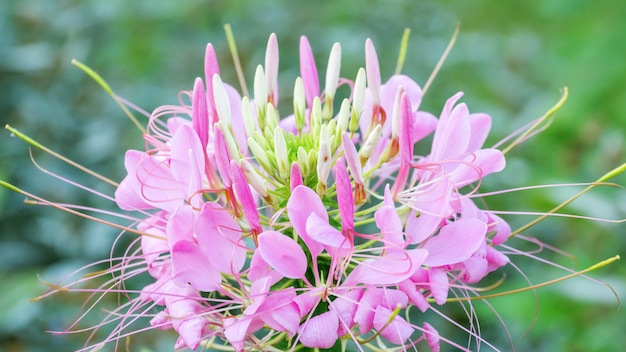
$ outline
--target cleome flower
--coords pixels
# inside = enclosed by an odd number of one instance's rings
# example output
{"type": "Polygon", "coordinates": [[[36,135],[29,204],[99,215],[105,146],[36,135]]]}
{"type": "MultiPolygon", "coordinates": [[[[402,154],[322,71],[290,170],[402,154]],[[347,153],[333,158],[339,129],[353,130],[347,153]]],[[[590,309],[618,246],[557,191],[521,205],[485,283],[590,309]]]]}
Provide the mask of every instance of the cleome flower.
{"type": "MultiPolygon", "coordinates": [[[[482,113],[470,113],[459,92],[446,101],[438,117],[418,109],[425,93],[418,83],[403,74],[395,74],[382,83],[375,46],[369,39],[365,44],[365,64],[352,79],[341,77],[341,46],[335,43],[329,56],[323,91],[308,39],[300,38],[300,76],[294,82],[293,114],[284,117],[280,115],[278,79],[279,51],[276,35],[270,35],[264,65],[257,66],[252,96],[243,95],[222,80],[213,45],[206,47],[205,76],[195,80],[192,91],[183,91],[180,106],[159,106],[150,116],[144,137],[146,150],[128,150],[124,163],[127,174],[115,191],[115,203],[136,220],[127,230],[142,235],[104,275],[114,276],[93,292],[96,305],[99,294],[122,293],[128,300],[92,330],[108,325],[115,326],[104,341],[88,344],[84,350],[96,350],[136,332],[129,327],[141,318],[148,318],[150,329],[174,330],[179,337],[174,348],[201,349],[228,345],[235,350],[295,350],[301,348],[369,349],[416,350],[418,344],[439,352],[441,342],[463,350],[469,349],[439,335],[435,322],[411,318],[428,311],[452,301],[478,296],[478,285],[487,274],[510,263],[503,243],[513,234],[509,225],[494,213],[474,203],[476,187],[484,177],[505,169],[504,152],[483,146],[491,128],[491,117],[482,113]],[[151,283],[137,290],[126,289],[127,281],[139,275],[149,275],[151,283]],[[349,85],[350,95],[342,99],[337,93],[338,85],[349,85]],[[424,139],[432,134],[429,150],[424,139]],[[418,156],[415,149],[430,151],[418,156]]],[[[465,330],[478,344],[490,345],[474,327],[465,330]]]]}
{"type": "Polygon", "coordinates": [[[143,212],[145,218],[138,226],[152,226],[166,238],[142,237],[141,250],[155,283],[143,289],[137,300],[160,311],[150,323],[154,328],[172,328],[181,336],[176,347],[196,348],[215,335],[239,350],[275,345],[330,348],[345,339],[360,343],[379,335],[391,346],[412,346],[425,338],[434,351],[439,349],[439,335],[432,325],[419,326],[406,320],[401,313],[412,304],[424,311],[430,308],[429,297],[437,304],[445,304],[451,286],[466,294],[474,291],[469,284],[479,282],[486,274],[508,263],[508,258],[493,246],[496,236],[500,245],[511,231],[502,219],[479,208],[460,190],[505,167],[503,152],[482,147],[490,128],[490,116],[470,113],[466,105],[459,102],[462,92],[449,99],[438,118],[418,109],[424,93],[418,84],[405,75],[394,75],[382,84],[373,42],[366,41],[366,68],[359,70],[354,81],[340,77],[341,47],[336,43],[330,53],[324,91],[320,91],[317,69],[307,38],[301,37],[301,75],[294,85],[294,114],[282,119],[278,109],[278,43],[273,34],[268,41],[265,65],[256,69],[253,97],[241,97],[234,88],[221,81],[213,47],[206,46],[205,79],[198,78],[188,95],[192,105],[158,108],[149,119],[146,151],[130,150],[126,155],[127,174],[114,195],[120,209],[143,212]],[[430,155],[414,155],[415,144],[434,132],[430,155]],[[353,87],[350,96],[339,102],[335,87],[347,83],[353,87]]]}

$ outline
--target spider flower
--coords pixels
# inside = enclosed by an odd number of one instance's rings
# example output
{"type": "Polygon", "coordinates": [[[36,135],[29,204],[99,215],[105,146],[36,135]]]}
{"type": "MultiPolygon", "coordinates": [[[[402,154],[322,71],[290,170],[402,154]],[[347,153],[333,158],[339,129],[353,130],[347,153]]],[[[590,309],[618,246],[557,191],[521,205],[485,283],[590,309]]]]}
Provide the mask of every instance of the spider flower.
{"type": "MultiPolygon", "coordinates": [[[[353,76],[341,76],[341,46],[335,43],[329,57],[323,91],[309,41],[303,36],[300,43],[300,75],[294,83],[293,114],[280,117],[278,80],[280,47],[274,34],[269,39],[264,65],[258,65],[254,79],[254,96],[244,96],[222,80],[213,46],[206,46],[205,77],[196,79],[191,90],[183,92],[180,105],[159,107],[151,114],[144,138],[146,149],[126,151],[124,162],[127,174],[115,191],[115,203],[135,218],[134,230],[143,235],[107,273],[117,274],[93,294],[123,292],[129,300],[107,316],[100,326],[111,324],[115,327],[103,342],[89,345],[84,350],[97,349],[136,332],[129,328],[138,319],[149,318],[149,329],[172,330],[179,336],[174,348],[205,349],[220,341],[236,350],[292,350],[300,348],[346,348],[346,342],[360,350],[369,349],[374,340],[392,350],[415,349],[418,344],[439,352],[442,341],[460,349],[468,349],[439,335],[435,322],[426,321],[419,315],[446,303],[452,291],[458,299],[478,294],[477,285],[489,273],[509,263],[509,258],[499,248],[510,237],[511,229],[503,219],[475,204],[472,195],[482,179],[505,168],[504,152],[484,146],[492,119],[484,113],[471,113],[460,92],[447,99],[438,116],[419,110],[424,92],[418,83],[399,73],[382,82],[375,45],[368,39],[365,44],[365,66],[353,76]],[[141,274],[150,276],[151,283],[135,291],[125,290],[127,280],[141,274]],[[351,93],[342,100],[337,93],[338,85],[348,84],[351,93]],[[423,156],[414,150],[428,150],[423,156]],[[423,141],[430,134],[433,142],[423,141]]],[[[466,330],[479,344],[488,344],[475,329],[466,330]]]]}
{"type": "Polygon", "coordinates": [[[418,84],[405,75],[394,75],[382,84],[374,44],[366,41],[366,87],[362,69],[354,82],[340,77],[341,51],[338,43],[330,53],[324,91],[320,91],[317,69],[307,38],[301,37],[301,76],[295,85],[294,114],[281,119],[277,104],[278,42],[273,34],[268,43],[265,65],[258,67],[254,83],[254,97],[241,97],[234,88],[222,82],[212,47],[207,46],[205,81],[198,77],[189,96],[192,104],[158,108],[150,118],[145,151],[131,150],[126,155],[127,175],[116,191],[116,201],[123,210],[142,211],[146,217],[141,224],[153,223],[156,215],[165,239],[144,238],[140,247],[156,283],[144,289],[138,300],[162,310],[150,323],[157,328],[174,328],[180,337],[177,347],[195,348],[214,336],[225,340],[237,350],[260,348],[280,335],[293,346],[329,348],[344,339],[360,342],[379,334],[390,346],[409,346],[424,338],[437,350],[436,328],[429,325],[419,326],[406,320],[401,313],[413,304],[423,311],[429,309],[428,297],[444,305],[451,286],[467,292],[488,273],[508,263],[508,258],[493,247],[494,238],[506,238],[510,231],[504,220],[477,207],[461,189],[505,168],[503,152],[483,146],[492,122],[487,114],[471,114],[458,93],[447,101],[438,117],[418,109],[424,93],[418,84]],[[424,137],[435,133],[428,155],[415,155],[414,148],[424,137]],[[353,87],[350,96],[337,103],[336,86],[347,83],[353,87]],[[261,329],[266,337],[257,337],[261,329]]]}

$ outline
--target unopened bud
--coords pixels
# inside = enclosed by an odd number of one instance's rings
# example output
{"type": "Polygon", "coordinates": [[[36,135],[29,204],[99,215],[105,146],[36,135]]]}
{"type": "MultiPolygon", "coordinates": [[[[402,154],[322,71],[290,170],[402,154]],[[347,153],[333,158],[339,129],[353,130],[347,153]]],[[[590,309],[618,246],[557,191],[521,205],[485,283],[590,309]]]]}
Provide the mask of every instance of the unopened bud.
{"type": "Polygon", "coordinates": [[[332,158],[330,144],[330,138],[328,133],[328,129],[326,125],[322,125],[320,129],[320,144],[318,154],[317,164],[318,188],[318,194],[320,191],[320,184],[324,185],[322,193],[320,195],[324,193],[326,188],[327,180],[331,170],[332,158]]]}
{"type": "Polygon", "coordinates": [[[241,155],[238,146],[233,137],[232,132],[227,126],[225,122],[220,120],[217,124],[223,133],[225,142],[226,142],[226,146],[229,152],[232,159],[237,161],[241,159],[241,155]]]}
{"type": "Polygon", "coordinates": [[[354,133],[358,129],[359,125],[359,120],[362,113],[364,103],[366,87],[366,76],[365,69],[361,68],[358,71],[354,84],[352,100],[352,114],[350,122],[350,131],[354,133]]]}
{"type": "Polygon", "coordinates": [[[256,170],[245,158],[240,161],[240,167],[244,174],[248,182],[256,191],[261,197],[266,198],[268,194],[267,182],[262,178],[256,170]]]}
{"type": "Polygon", "coordinates": [[[348,129],[349,122],[350,118],[350,103],[348,99],[344,99],[337,117],[337,121],[334,135],[338,146],[341,142],[341,138],[342,133],[348,129]]]}
{"type": "Polygon", "coordinates": [[[274,151],[280,176],[282,179],[286,180],[289,176],[290,170],[290,166],[288,158],[288,152],[286,143],[283,131],[279,126],[274,129],[274,151]]]}
{"type": "Polygon", "coordinates": [[[359,152],[360,159],[362,165],[366,165],[365,164],[371,155],[374,149],[378,143],[381,137],[382,129],[382,125],[378,124],[372,131],[369,135],[359,152]]]}
{"type": "Polygon", "coordinates": [[[214,75],[212,83],[213,83],[213,92],[215,101],[215,105],[219,120],[224,122],[226,127],[230,129],[231,125],[231,114],[230,105],[227,93],[224,85],[219,75],[214,75]]]}
{"type": "Polygon", "coordinates": [[[325,99],[323,110],[323,118],[327,121],[333,116],[333,104],[336,91],[338,84],[341,65],[341,47],[339,43],[335,43],[332,48],[329,57],[328,65],[326,74],[325,99]]]}
{"type": "Polygon", "coordinates": [[[247,137],[252,137],[257,129],[256,119],[254,117],[252,111],[252,107],[248,98],[249,97],[243,96],[241,105],[244,124],[245,129],[247,137]]]}
{"type": "Polygon", "coordinates": [[[300,146],[297,151],[297,162],[299,166],[301,173],[305,178],[310,174],[310,170],[307,152],[306,152],[304,148],[300,146]]]}
{"type": "Polygon", "coordinates": [[[296,125],[297,131],[301,132],[304,126],[305,121],[306,107],[306,101],[304,85],[302,78],[298,77],[296,80],[294,88],[294,97],[293,102],[296,125]]]}
{"type": "Polygon", "coordinates": [[[310,130],[312,135],[319,135],[320,127],[322,123],[322,109],[321,102],[319,97],[314,97],[313,103],[310,114],[311,118],[311,128],[310,130]]]}
{"type": "Polygon", "coordinates": [[[279,120],[278,113],[274,105],[270,103],[267,103],[266,108],[265,114],[266,120],[266,127],[272,130],[273,131],[278,125],[279,120]]]}
{"type": "Polygon", "coordinates": [[[267,155],[267,148],[262,148],[257,142],[254,138],[248,138],[248,146],[253,155],[262,167],[266,169],[269,172],[271,169],[271,165],[267,155]]]}
{"type": "MultiPolygon", "coordinates": [[[[255,72],[254,81],[254,99],[258,114],[264,114],[267,101],[267,84],[265,74],[262,66],[258,65],[255,72]]],[[[261,126],[262,129],[265,126],[261,126]]]]}

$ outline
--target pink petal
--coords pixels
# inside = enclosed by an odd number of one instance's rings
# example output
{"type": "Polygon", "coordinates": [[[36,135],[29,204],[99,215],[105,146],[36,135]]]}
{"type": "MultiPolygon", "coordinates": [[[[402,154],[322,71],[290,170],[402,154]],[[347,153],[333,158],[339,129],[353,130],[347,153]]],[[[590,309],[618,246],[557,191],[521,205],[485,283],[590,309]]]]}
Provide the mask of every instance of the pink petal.
{"type": "Polygon", "coordinates": [[[336,299],[330,303],[330,309],[336,311],[338,315],[339,321],[338,336],[345,336],[355,324],[354,318],[361,299],[365,290],[359,288],[355,288],[344,294],[338,295],[336,299]]]}
{"type": "Polygon", "coordinates": [[[208,142],[209,124],[208,110],[204,85],[201,78],[196,78],[193,90],[192,113],[192,119],[193,127],[200,139],[202,147],[206,148],[208,142]]]}
{"type": "Polygon", "coordinates": [[[432,149],[431,158],[435,161],[439,161],[453,158],[466,152],[470,140],[471,126],[468,118],[469,114],[468,107],[464,104],[458,104],[451,112],[447,119],[441,118],[435,133],[432,149]]]}
{"type": "MultiPolygon", "coordinates": [[[[149,236],[141,236],[141,245],[142,255],[146,258],[146,263],[151,267],[160,254],[169,251],[168,241],[166,240],[156,238],[149,236]]],[[[140,231],[164,238],[168,238],[163,228],[165,226],[165,222],[162,216],[164,216],[164,212],[160,212],[143,220],[137,227],[140,231]]]]}
{"type": "Polygon", "coordinates": [[[400,74],[401,75],[394,75],[389,78],[381,88],[380,98],[381,100],[381,105],[388,111],[392,111],[395,96],[399,87],[402,87],[403,91],[406,93],[413,111],[417,110],[421,103],[422,97],[422,90],[416,82],[408,76],[400,74]]]}
{"type": "Polygon", "coordinates": [[[211,265],[221,272],[232,274],[237,273],[242,269],[246,259],[246,249],[242,239],[242,233],[237,222],[232,216],[229,211],[213,203],[205,203],[201,210],[197,221],[195,230],[199,244],[211,265]]]}
{"type": "Polygon", "coordinates": [[[183,287],[189,283],[194,288],[200,291],[207,292],[218,290],[220,288],[221,278],[220,272],[210,265],[204,253],[195,245],[188,241],[180,241],[173,246],[171,253],[173,270],[173,279],[176,284],[183,287]]]}
{"type": "Polygon", "coordinates": [[[115,192],[115,199],[116,203],[121,209],[129,211],[148,209],[154,207],[150,204],[149,204],[141,194],[141,184],[137,178],[137,169],[139,165],[144,157],[145,153],[135,150],[128,150],[125,154],[124,163],[127,174],[118,187],[115,192]]]}
{"type": "Polygon", "coordinates": [[[190,205],[183,205],[178,208],[172,213],[167,221],[166,232],[169,245],[171,248],[178,242],[184,240],[191,242],[194,242],[194,228],[196,220],[196,213],[190,205]]]}
{"type": "Polygon", "coordinates": [[[461,278],[464,281],[468,283],[477,283],[488,274],[488,264],[486,258],[486,243],[483,243],[480,248],[467,259],[462,264],[464,268],[461,278]]]}
{"type": "MultiPolygon", "coordinates": [[[[467,143],[462,142],[469,139],[469,134],[470,128],[468,123],[466,127],[461,129],[466,131],[466,135],[459,134],[462,139],[459,141],[464,145],[459,148],[455,141],[450,139],[455,131],[456,126],[449,121],[455,104],[462,97],[463,93],[460,92],[448,99],[440,115],[439,121],[436,128],[433,139],[431,155],[431,159],[438,161],[450,155],[446,150],[451,147],[457,147],[456,150],[462,149],[460,153],[456,152],[452,152],[455,156],[466,151],[467,143]]],[[[458,128],[455,132],[459,132],[458,128]]]]}
{"type": "Polygon", "coordinates": [[[305,36],[301,36],[299,49],[300,51],[300,74],[302,78],[304,86],[307,106],[311,108],[314,98],[319,96],[319,83],[318,74],[314,57],[308,40],[305,36]]]}
{"type": "Polygon", "coordinates": [[[404,249],[404,233],[402,230],[402,221],[393,203],[389,189],[389,184],[385,189],[385,200],[384,205],[377,210],[374,214],[374,218],[382,236],[386,243],[387,248],[392,251],[399,249],[404,249]]]}
{"type": "Polygon", "coordinates": [[[339,337],[337,333],[339,322],[337,314],[335,311],[329,311],[313,317],[303,324],[300,330],[300,341],[304,346],[312,348],[330,348],[335,344],[339,337]]]}
{"type": "Polygon", "coordinates": [[[257,314],[268,326],[278,331],[288,331],[290,336],[295,335],[300,324],[301,317],[298,305],[293,301],[296,296],[295,290],[291,287],[274,293],[268,296],[257,314]]]}
{"type": "Polygon", "coordinates": [[[431,293],[437,304],[441,305],[445,303],[448,295],[449,285],[449,280],[446,271],[442,269],[438,268],[430,268],[428,271],[428,277],[430,285],[431,293]]]}
{"type": "Polygon", "coordinates": [[[303,179],[298,165],[297,162],[293,162],[291,166],[290,173],[290,191],[293,192],[296,187],[303,184],[303,179]]]}
{"type": "Polygon", "coordinates": [[[308,265],[306,255],[300,246],[292,239],[281,233],[274,231],[265,231],[258,236],[259,245],[258,250],[263,259],[267,263],[284,276],[288,278],[303,278],[308,265]]]}
{"type": "Polygon", "coordinates": [[[339,158],[336,163],[335,168],[335,176],[337,196],[338,205],[342,224],[342,232],[346,232],[348,230],[354,230],[354,203],[352,189],[347,169],[343,158],[339,158]]]}
{"type": "Polygon", "coordinates": [[[226,338],[233,348],[238,352],[242,352],[244,349],[244,341],[253,318],[245,316],[239,319],[233,317],[229,317],[224,320],[224,334],[226,338]]]}
{"type": "Polygon", "coordinates": [[[308,290],[294,298],[293,300],[299,308],[301,318],[309,314],[309,313],[318,303],[321,299],[322,294],[326,287],[317,287],[310,290],[308,290]]]}
{"type": "Polygon", "coordinates": [[[158,160],[153,156],[149,156],[145,153],[141,160],[137,165],[136,170],[136,180],[139,185],[137,193],[141,195],[146,202],[154,207],[172,212],[186,200],[187,187],[176,180],[166,162],[162,160],[158,160]]]}
{"type": "Polygon", "coordinates": [[[440,336],[436,329],[429,324],[425,322],[423,325],[423,330],[424,334],[423,334],[426,339],[427,343],[433,352],[439,352],[440,350],[440,336]]]}
{"type": "Polygon", "coordinates": [[[488,262],[488,268],[489,272],[493,271],[503,266],[508,264],[510,261],[508,257],[491,246],[487,246],[486,254],[486,258],[488,262]]]}
{"type": "Polygon", "coordinates": [[[219,171],[224,187],[229,188],[232,186],[231,172],[230,167],[230,161],[232,160],[227,148],[225,138],[221,130],[217,124],[214,130],[214,143],[215,159],[218,171],[219,171]]]}
{"type": "MultiPolygon", "coordinates": [[[[204,339],[204,331],[208,324],[207,319],[201,315],[202,313],[199,309],[195,309],[199,312],[189,312],[189,316],[183,319],[184,315],[169,307],[168,309],[172,315],[178,319],[173,322],[173,326],[175,330],[179,335],[181,340],[184,342],[184,346],[190,349],[195,350],[204,339]],[[178,320],[182,319],[182,321],[178,320]]],[[[186,300],[193,302],[198,307],[203,308],[196,300],[186,300]]]]}
{"type": "Polygon", "coordinates": [[[414,123],[412,127],[413,131],[412,133],[413,143],[421,140],[428,135],[434,131],[437,125],[438,120],[435,116],[427,112],[417,111],[414,115],[414,123]]]}
{"type": "Polygon", "coordinates": [[[450,174],[450,178],[457,188],[459,188],[479,180],[489,174],[503,170],[506,164],[504,156],[500,150],[494,149],[482,149],[474,152],[464,158],[464,162],[459,164],[450,174]]]}
{"type": "Polygon", "coordinates": [[[258,233],[261,233],[261,227],[257,207],[249,185],[242,171],[236,161],[232,160],[231,163],[231,171],[233,179],[234,190],[238,200],[242,207],[244,215],[252,229],[258,233]]]}
{"type": "MultiPolygon", "coordinates": [[[[202,189],[202,173],[205,168],[205,162],[204,151],[197,133],[188,125],[182,125],[176,132],[171,140],[171,152],[170,167],[172,174],[179,184],[189,202],[191,197],[194,196],[198,191],[202,189]]],[[[191,203],[195,206],[200,206],[200,197],[195,197],[191,203]]]]}
{"type": "Polygon", "coordinates": [[[487,226],[481,221],[474,219],[460,219],[441,228],[439,234],[429,239],[422,248],[428,250],[428,256],[423,264],[432,267],[448,265],[461,262],[469,258],[480,246],[484,242],[487,226]]]}
{"type": "Polygon", "coordinates": [[[481,149],[489,133],[491,126],[491,118],[489,115],[482,113],[475,113],[469,115],[470,122],[471,128],[471,133],[470,142],[468,146],[467,151],[472,152],[481,149]]]}
{"type": "Polygon", "coordinates": [[[278,101],[278,78],[279,56],[279,52],[278,43],[276,35],[272,32],[268,40],[265,57],[265,66],[264,66],[266,77],[267,82],[267,86],[268,102],[273,102],[274,105],[276,105],[278,101]]]}
{"type": "Polygon", "coordinates": [[[399,116],[400,116],[399,127],[399,136],[400,157],[407,162],[411,163],[413,156],[413,139],[412,135],[413,123],[413,116],[411,104],[408,95],[403,91],[400,97],[399,116]]]}
{"type": "Polygon", "coordinates": [[[343,283],[348,286],[355,284],[387,285],[399,283],[410,277],[422,264],[427,257],[428,252],[422,249],[404,250],[403,251],[393,252],[374,260],[370,259],[362,261],[349,275],[343,283]]]}
{"type": "Polygon", "coordinates": [[[353,318],[354,322],[358,325],[360,334],[368,334],[373,327],[373,323],[375,308],[379,303],[381,296],[381,290],[374,287],[367,288],[358,301],[356,309],[353,318]]]}
{"type": "Polygon", "coordinates": [[[427,300],[418,288],[416,284],[410,280],[402,281],[398,286],[399,289],[406,293],[409,299],[420,311],[425,312],[430,306],[427,300]]]}
{"type": "Polygon", "coordinates": [[[384,205],[376,211],[374,215],[376,224],[380,230],[382,237],[388,243],[385,243],[387,248],[391,250],[396,249],[404,249],[404,239],[402,222],[394,206],[384,205]]]}
{"type": "Polygon", "coordinates": [[[351,139],[349,134],[345,130],[342,134],[342,145],[344,150],[344,154],[351,173],[355,182],[359,184],[363,184],[363,174],[359,156],[355,146],[351,139]]]}
{"type": "Polygon", "coordinates": [[[307,220],[306,226],[307,232],[312,240],[322,245],[334,259],[335,256],[344,257],[348,255],[351,249],[351,241],[340,232],[314,213],[312,213],[307,220]]]}
{"type": "Polygon", "coordinates": [[[255,251],[250,262],[250,267],[247,275],[249,280],[256,281],[261,279],[264,277],[270,277],[270,285],[272,285],[284,278],[281,274],[271,269],[269,265],[263,259],[259,251],[255,251]]]}
{"type": "Polygon", "coordinates": [[[303,240],[307,246],[313,258],[315,258],[322,252],[323,248],[320,244],[310,238],[306,229],[306,221],[313,212],[320,218],[328,222],[328,214],[318,194],[306,186],[302,185],[295,188],[291,195],[287,204],[287,211],[290,221],[297,233],[303,240]]]}
{"type": "Polygon", "coordinates": [[[505,220],[498,216],[494,214],[488,213],[489,225],[488,232],[495,231],[496,233],[492,239],[494,247],[503,243],[507,240],[511,233],[511,228],[509,224],[505,220]]]}
{"type": "Polygon", "coordinates": [[[417,211],[413,210],[409,215],[406,226],[407,241],[413,244],[420,243],[433,234],[442,222],[443,218],[448,216],[451,211],[450,206],[450,198],[452,189],[450,183],[446,180],[442,180],[425,189],[423,193],[415,197],[413,201],[413,208],[420,211],[420,215],[416,217],[417,211]]]}
{"type": "Polygon", "coordinates": [[[379,331],[380,335],[384,337],[391,342],[398,345],[402,345],[410,338],[414,331],[414,330],[400,315],[396,315],[389,323],[389,320],[392,314],[392,310],[390,310],[381,306],[378,306],[375,311],[373,323],[374,327],[379,331]]]}
{"type": "Polygon", "coordinates": [[[244,311],[244,315],[254,315],[259,308],[265,301],[267,295],[270,291],[271,284],[269,275],[253,282],[250,288],[251,296],[253,303],[248,306],[244,311]]]}
{"type": "Polygon", "coordinates": [[[208,44],[205,51],[205,61],[204,66],[205,76],[205,80],[207,87],[206,91],[208,108],[210,113],[209,116],[209,125],[217,120],[217,114],[214,100],[213,83],[213,76],[220,74],[219,66],[216,54],[214,48],[212,44],[208,44]]]}

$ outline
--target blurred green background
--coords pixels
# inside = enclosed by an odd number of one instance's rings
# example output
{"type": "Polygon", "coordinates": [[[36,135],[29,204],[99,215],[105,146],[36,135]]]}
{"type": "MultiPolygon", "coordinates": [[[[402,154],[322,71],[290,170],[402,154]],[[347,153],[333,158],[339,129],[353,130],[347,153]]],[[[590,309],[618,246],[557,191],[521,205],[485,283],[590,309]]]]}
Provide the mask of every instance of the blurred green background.
{"type": "MultiPolygon", "coordinates": [[[[178,90],[191,89],[195,76],[202,76],[205,43],[212,42],[217,50],[224,80],[238,87],[222,27],[229,22],[234,30],[249,85],[257,64],[262,63],[268,34],[276,32],[280,43],[282,96],[288,96],[298,72],[297,47],[300,35],[308,35],[322,73],[332,44],[340,41],[343,51],[342,75],[352,79],[364,60],[364,40],[372,37],[379,54],[383,78],[393,74],[401,35],[406,26],[412,30],[404,72],[424,84],[459,22],[462,28],[457,43],[421,107],[437,115],[446,99],[461,89],[472,112],[487,112],[494,118],[493,143],[539,116],[557,101],[562,87],[569,86],[570,98],[550,128],[509,154],[507,170],[485,180],[485,191],[537,184],[592,181],[626,160],[626,37],[626,5],[610,0],[589,2],[576,0],[493,2],[413,1],[248,1],[72,1],[23,0],[0,2],[0,123],[8,123],[55,150],[117,181],[123,177],[123,151],[144,146],[137,131],[103,90],[69,62],[74,57],[98,71],[120,95],[149,111],[160,105],[176,103],[178,90]]],[[[24,205],[22,196],[0,188],[0,351],[63,351],[79,348],[85,336],[53,336],[43,331],[64,329],[73,320],[85,296],[68,294],[32,303],[27,301],[46,290],[38,276],[50,282],[83,265],[107,257],[118,231],[49,208],[24,205]]],[[[532,292],[490,300],[506,323],[517,351],[620,351],[626,344],[626,316],[607,287],[581,278],[537,290],[538,306],[532,292]]],[[[577,262],[546,250],[539,256],[570,267],[583,268],[614,255],[626,253],[625,225],[552,218],[532,228],[528,234],[575,256],[577,262]]],[[[115,210],[111,203],[43,174],[30,162],[27,145],[6,131],[0,135],[0,178],[50,200],[115,210]]],[[[546,211],[580,189],[555,188],[504,195],[486,200],[492,209],[546,211]]],[[[626,217],[626,192],[615,187],[594,190],[567,209],[570,213],[614,219],[626,217]]],[[[113,189],[36,150],[35,159],[45,168],[112,195],[113,189]]],[[[483,336],[503,351],[512,350],[500,323],[486,305],[477,303],[483,336]]],[[[531,259],[513,258],[534,283],[562,276],[563,272],[531,259]]],[[[621,261],[590,275],[612,284],[622,299],[626,299],[626,269],[621,261]]],[[[161,333],[132,340],[131,350],[171,350],[172,335],[161,333]]],[[[506,288],[528,285],[510,268],[506,288]]],[[[450,327],[438,327],[444,336],[462,340],[462,334],[450,327]]],[[[533,217],[508,216],[515,229],[533,217]]],[[[531,248],[520,241],[510,242],[518,247],[531,248]]],[[[613,181],[626,185],[624,174],[613,181]]]]}

